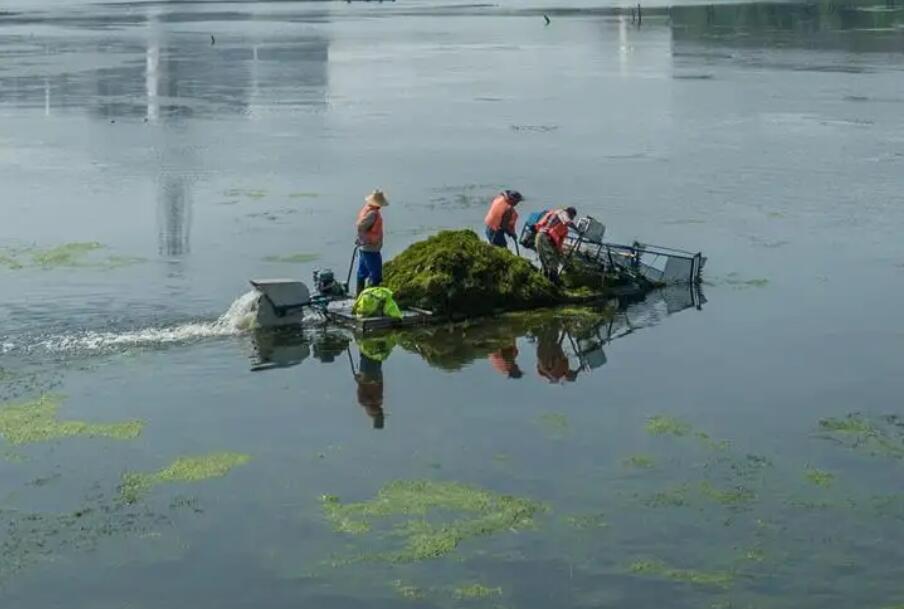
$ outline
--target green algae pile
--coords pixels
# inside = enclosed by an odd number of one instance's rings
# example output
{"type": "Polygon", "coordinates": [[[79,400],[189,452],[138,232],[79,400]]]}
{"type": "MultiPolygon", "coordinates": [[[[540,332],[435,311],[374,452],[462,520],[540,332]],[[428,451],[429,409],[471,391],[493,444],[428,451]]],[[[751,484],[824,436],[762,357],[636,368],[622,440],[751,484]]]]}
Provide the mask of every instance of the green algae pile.
{"type": "Polygon", "coordinates": [[[424,308],[442,314],[473,316],[491,313],[500,310],[523,309],[553,304],[560,300],[558,290],[528,261],[513,254],[505,248],[496,247],[482,241],[471,230],[442,231],[427,239],[413,244],[384,266],[384,285],[393,291],[400,305],[424,308]]]}
{"type": "Polygon", "coordinates": [[[103,437],[122,440],[133,439],[139,436],[144,424],[138,421],[114,423],[94,423],[72,420],[57,420],[57,413],[63,397],[53,394],[45,394],[32,401],[12,404],[0,407],[0,436],[10,445],[20,445],[43,442],[72,436],[95,437],[103,437]]]}
{"type": "Polygon", "coordinates": [[[467,540],[532,526],[536,514],[543,509],[541,504],[528,499],[498,494],[482,489],[454,482],[428,481],[395,481],[384,486],[372,500],[345,504],[336,496],[323,496],[321,501],[325,517],[338,533],[361,535],[371,532],[380,525],[389,525],[389,538],[402,540],[402,548],[365,557],[372,560],[382,560],[394,563],[405,563],[438,558],[449,554],[467,540]],[[438,515],[452,516],[451,520],[436,521],[438,515]]]}
{"type": "Polygon", "coordinates": [[[150,473],[132,473],[124,475],[120,489],[122,499],[127,503],[135,503],[151,488],[160,484],[182,482],[195,482],[215,478],[223,477],[236,467],[243,465],[250,461],[251,457],[244,454],[227,452],[191,457],[185,457],[177,459],[164,469],[150,473]]]}

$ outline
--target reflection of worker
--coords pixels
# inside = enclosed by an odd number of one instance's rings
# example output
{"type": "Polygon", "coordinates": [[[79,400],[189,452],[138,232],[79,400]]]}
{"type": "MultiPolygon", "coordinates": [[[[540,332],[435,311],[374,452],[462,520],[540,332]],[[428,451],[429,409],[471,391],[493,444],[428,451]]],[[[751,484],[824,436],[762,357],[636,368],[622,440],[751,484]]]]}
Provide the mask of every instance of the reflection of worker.
{"type": "Polygon", "coordinates": [[[537,338],[537,371],[540,376],[546,379],[551,383],[559,383],[563,381],[572,382],[576,380],[579,370],[570,370],[569,361],[563,349],[562,344],[566,336],[565,330],[560,331],[553,327],[542,328],[537,338]]]}
{"type": "Polygon", "coordinates": [[[384,425],[383,398],[384,390],[382,362],[378,360],[372,359],[361,352],[359,358],[359,371],[355,376],[357,384],[357,398],[359,403],[373,420],[373,428],[382,429],[384,425]]]}
{"type": "Polygon", "coordinates": [[[382,364],[390,355],[395,343],[390,337],[364,339],[358,342],[359,354],[359,366],[355,376],[358,402],[373,420],[373,428],[378,429],[384,428],[384,413],[383,406],[384,388],[382,364]]]}
{"type": "Polygon", "coordinates": [[[494,245],[507,248],[506,235],[510,236],[513,240],[517,238],[515,231],[518,215],[515,208],[523,198],[518,191],[505,190],[493,199],[485,219],[486,235],[489,242],[494,245]]]}
{"type": "Polygon", "coordinates": [[[375,189],[365,200],[365,204],[359,212],[356,220],[357,238],[356,242],[360,249],[359,262],[357,273],[357,293],[361,293],[365,289],[368,278],[371,286],[378,286],[382,280],[382,263],[381,250],[383,242],[383,224],[381,209],[389,204],[383,192],[375,189]]]}
{"type": "Polygon", "coordinates": [[[576,210],[573,206],[565,209],[555,209],[548,211],[537,224],[536,249],[539,255],[544,275],[554,283],[559,283],[559,267],[563,254],[565,239],[576,215],[576,210]]]}
{"type": "Polygon", "coordinates": [[[511,343],[490,354],[488,359],[493,368],[504,376],[514,379],[518,379],[522,377],[523,373],[519,367],[516,360],[518,353],[516,341],[512,338],[511,343]]]}

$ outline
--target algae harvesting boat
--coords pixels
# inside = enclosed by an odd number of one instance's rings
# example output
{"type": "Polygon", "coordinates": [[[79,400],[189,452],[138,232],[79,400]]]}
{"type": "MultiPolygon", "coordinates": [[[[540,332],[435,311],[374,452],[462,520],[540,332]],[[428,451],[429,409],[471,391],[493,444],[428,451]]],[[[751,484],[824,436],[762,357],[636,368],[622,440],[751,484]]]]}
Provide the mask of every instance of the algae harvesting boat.
{"type": "Polygon", "coordinates": [[[566,242],[561,285],[554,285],[527,258],[484,242],[471,230],[443,231],[413,244],[385,265],[383,285],[391,290],[401,310],[401,317],[361,317],[353,311],[355,299],[348,291],[355,258],[353,254],[346,281],[338,281],[330,270],[314,271],[314,292],[305,283],[291,279],[263,279],[250,281],[258,294],[255,310],[257,326],[262,328],[301,325],[310,319],[310,311],[326,321],[348,327],[361,333],[493,315],[506,312],[561,305],[639,299],[653,289],[676,283],[699,284],[705,259],[702,254],[638,244],[627,246],[605,243],[602,239],[606,227],[586,216],[576,223],[566,242]]]}

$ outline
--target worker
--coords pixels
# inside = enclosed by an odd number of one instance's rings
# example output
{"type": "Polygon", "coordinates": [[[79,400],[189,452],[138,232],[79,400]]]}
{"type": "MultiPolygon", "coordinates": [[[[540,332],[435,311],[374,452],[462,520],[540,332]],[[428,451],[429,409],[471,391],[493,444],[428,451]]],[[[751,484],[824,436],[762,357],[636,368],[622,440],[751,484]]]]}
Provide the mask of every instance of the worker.
{"type": "Polygon", "coordinates": [[[551,383],[574,382],[578,375],[579,369],[571,369],[570,364],[562,345],[567,335],[566,330],[546,325],[537,334],[537,374],[551,383]]]}
{"type": "Polygon", "coordinates": [[[537,225],[536,247],[544,274],[552,282],[558,284],[559,280],[559,267],[564,251],[565,240],[570,226],[573,226],[573,221],[577,213],[575,207],[569,207],[565,209],[553,209],[546,213],[537,225]]]}
{"type": "Polygon", "coordinates": [[[515,231],[518,215],[515,207],[524,199],[519,191],[505,190],[493,199],[485,219],[486,235],[489,242],[494,245],[507,248],[506,234],[510,236],[513,240],[517,238],[515,231]]]}
{"type": "Polygon", "coordinates": [[[513,336],[507,345],[503,346],[499,349],[488,356],[488,360],[493,368],[505,377],[513,379],[518,379],[522,377],[523,373],[517,363],[516,359],[519,353],[517,346],[516,340],[513,336]]]}
{"type": "Polygon", "coordinates": [[[371,287],[380,285],[382,278],[382,263],[381,250],[383,243],[383,222],[381,210],[390,204],[381,190],[375,190],[365,198],[364,205],[358,214],[356,223],[357,235],[356,243],[359,249],[359,263],[357,273],[357,286],[356,293],[360,294],[367,286],[368,279],[371,287]]]}

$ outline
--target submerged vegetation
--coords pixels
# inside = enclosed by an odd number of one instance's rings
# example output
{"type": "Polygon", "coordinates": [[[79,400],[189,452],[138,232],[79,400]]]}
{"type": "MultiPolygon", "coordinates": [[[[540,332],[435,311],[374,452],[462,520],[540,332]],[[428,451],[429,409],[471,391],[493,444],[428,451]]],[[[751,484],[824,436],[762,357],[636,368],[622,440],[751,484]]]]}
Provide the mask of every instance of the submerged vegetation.
{"type": "Polygon", "coordinates": [[[727,571],[706,571],[674,568],[660,561],[643,560],[632,563],[629,568],[630,573],[661,578],[673,581],[726,589],[730,587],[734,580],[734,574],[727,571]]]}
{"type": "Polygon", "coordinates": [[[637,455],[632,455],[622,460],[622,464],[626,467],[637,469],[653,469],[656,464],[654,457],[644,454],[635,454],[637,455]]]}
{"type": "Polygon", "coordinates": [[[195,482],[213,478],[223,477],[236,467],[243,465],[250,461],[251,457],[240,453],[225,452],[193,457],[185,457],[177,459],[167,467],[156,472],[148,473],[132,473],[124,475],[120,489],[122,499],[128,503],[133,503],[139,500],[148,490],[157,485],[175,482],[195,482]]]}
{"type": "Polygon", "coordinates": [[[645,427],[649,433],[655,435],[670,435],[679,437],[688,435],[691,431],[691,426],[684,422],[666,415],[657,415],[649,418],[645,427]]]}
{"type": "Polygon", "coordinates": [[[482,599],[502,595],[502,587],[491,587],[478,583],[471,583],[458,586],[453,590],[453,594],[456,598],[463,599],[482,599]]]}
{"type": "Polygon", "coordinates": [[[133,439],[139,436],[144,424],[138,421],[114,423],[92,423],[74,420],[57,420],[57,413],[62,401],[62,396],[54,394],[45,394],[31,401],[0,406],[0,434],[6,442],[12,445],[22,445],[47,441],[74,436],[103,437],[124,440],[133,439]]]}
{"type": "Polygon", "coordinates": [[[264,262],[287,263],[305,263],[314,261],[318,259],[320,255],[313,253],[292,253],[294,254],[278,255],[272,255],[264,257],[264,262]]]}
{"type": "Polygon", "coordinates": [[[833,485],[835,480],[834,474],[826,471],[812,468],[808,468],[805,473],[805,478],[811,483],[820,487],[829,487],[833,485]]]}
{"type": "Polygon", "coordinates": [[[29,268],[33,268],[45,270],[65,268],[92,268],[109,270],[143,262],[143,258],[119,255],[109,255],[105,257],[94,256],[90,254],[106,249],[102,243],[93,242],[71,242],[47,248],[41,248],[36,246],[10,247],[0,249],[0,265],[11,270],[19,270],[29,268]]]}
{"type": "Polygon", "coordinates": [[[389,537],[403,539],[403,548],[368,557],[372,559],[403,563],[442,557],[452,552],[465,540],[534,525],[534,516],[543,508],[540,504],[528,499],[499,494],[454,482],[424,481],[395,481],[384,486],[372,500],[354,503],[344,503],[336,496],[323,496],[321,502],[325,516],[337,532],[360,535],[371,531],[382,522],[394,522],[389,537]],[[428,518],[437,514],[449,514],[456,517],[452,521],[436,522],[428,518]],[[398,522],[399,516],[410,516],[415,518],[398,522]]]}
{"type": "Polygon", "coordinates": [[[895,415],[891,415],[870,419],[858,413],[852,413],[843,418],[827,418],[820,421],[819,426],[825,437],[856,450],[875,456],[885,456],[904,460],[904,421],[895,415]]]}

